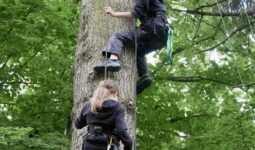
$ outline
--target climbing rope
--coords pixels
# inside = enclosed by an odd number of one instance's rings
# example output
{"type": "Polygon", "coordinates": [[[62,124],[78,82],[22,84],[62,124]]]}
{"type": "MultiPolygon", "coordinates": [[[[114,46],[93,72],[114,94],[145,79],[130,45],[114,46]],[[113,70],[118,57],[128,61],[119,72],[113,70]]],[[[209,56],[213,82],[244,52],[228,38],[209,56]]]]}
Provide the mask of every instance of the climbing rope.
{"type": "Polygon", "coordinates": [[[172,27],[169,27],[168,33],[167,46],[166,45],[167,53],[167,59],[170,65],[171,64],[172,66],[173,62],[172,59],[173,45],[173,31],[172,27]]]}
{"type": "MultiPolygon", "coordinates": [[[[223,18],[222,11],[221,13],[220,6],[218,0],[216,0],[218,10],[220,14],[224,30],[226,37],[228,37],[229,33],[227,31],[225,22],[223,18]]],[[[237,69],[239,78],[240,78],[241,84],[242,85],[244,86],[245,85],[243,81],[243,79],[241,75],[240,71],[236,64],[236,62],[239,62],[234,60],[237,60],[235,55],[233,55],[234,63],[234,65],[236,68],[237,69]]],[[[255,117],[254,116],[253,107],[252,109],[250,105],[249,107],[249,111],[251,112],[253,119],[253,121],[255,117]]],[[[231,47],[231,46],[227,40],[226,45],[227,43],[227,48],[228,46],[233,53],[233,51],[231,47]]],[[[250,100],[251,98],[252,97],[248,94],[245,94],[247,95],[250,100]]]]}
{"type": "MultiPolygon", "coordinates": [[[[137,38],[136,25],[137,19],[134,19],[133,21],[133,25],[135,37],[135,61],[137,65],[137,51],[138,45],[137,38]]],[[[135,86],[133,93],[134,91],[134,95],[136,95],[136,94],[137,89],[136,84],[137,86],[136,79],[133,84],[134,88],[135,86]]],[[[136,100],[136,96],[134,98],[134,107],[135,109],[137,105],[136,100]]],[[[137,112],[136,110],[134,115],[135,119],[135,122],[138,122],[137,121],[137,116],[136,112],[137,112]]],[[[135,147],[136,143],[136,140],[134,140],[134,144],[132,145],[134,145],[134,149],[136,150],[136,145],[135,147]]],[[[137,127],[136,123],[134,124],[135,131],[136,131],[137,127]]],[[[137,137],[135,133],[134,135],[135,137],[133,138],[137,139],[137,137]]],[[[137,73],[137,70],[136,71],[137,73]]],[[[137,79],[137,76],[136,77],[137,79]]]]}
{"type": "Polygon", "coordinates": [[[244,1],[245,0],[240,0],[242,1],[242,5],[246,15],[249,26],[251,34],[253,37],[255,39],[252,27],[251,22],[249,18],[248,11],[247,10],[247,6],[245,9],[244,3],[248,3],[247,2],[246,0],[244,1]]]}
{"type": "MultiPolygon", "coordinates": [[[[219,0],[216,0],[217,5],[218,9],[219,12],[221,17],[224,30],[224,34],[225,34],[227,38],[229,34],[226,29],[226,25],[224,20],[223,17],[222,13],[220,9],[220,7],[218,1],[219,0]]],[[[243,80],[241,76],[241,74],[238,68],[237,67],[238,74],[242,84],[243,86],[243,80]]],[[[229,42],[226,42],[227,45],[230,49],[232,52],[231,44],[230,46],[229,42]]],[[[235,60],[235,55],[233,55],[234,57],[235,60]]]]}
{"type": "MultiPolygon", "coordinates": [[[[109,14],[106,14],[106,24],[105,28],[106,32],[105,43],[106,46],[107,44],[107,43],[109,36],[109,14]]],[[[104,57],[105,61],[105,65],[104,74],[104,79],[107,79],[108,75],[107,68],[107,61],[108,53],[106,49],[105,54],[105,59],[104,57]]],[[[107,4],[109,4],[108,0],[106,0],[106,6],[110,6],[107,4]]]]}
{"type": "MultiPolygon", "coordinates": [[[[249,18],[248,11],[247,12],[247,7],[245,8],[244,4],[246,3],[247,5],[247,1],[245,0],[246,1],[240,0],[242,1],[242,5],[245,11],[246,15],[250,30],[251,35],[254,41],[255,38],[252,27],[251,22],[249,18]]],[[[253,121],[255,117],[254,112],[252,106],[249,106],[249,111],[252,113],[253,121]]],[[[249,96],[248,94],[249,98],[251,98],[250,94],[249,96]]]]}

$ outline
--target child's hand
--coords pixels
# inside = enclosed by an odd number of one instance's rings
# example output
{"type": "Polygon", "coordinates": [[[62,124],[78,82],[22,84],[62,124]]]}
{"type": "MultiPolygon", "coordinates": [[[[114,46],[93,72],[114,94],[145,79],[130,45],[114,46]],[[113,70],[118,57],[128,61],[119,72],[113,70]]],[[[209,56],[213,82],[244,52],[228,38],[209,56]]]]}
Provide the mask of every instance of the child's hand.
{"type": "Polygon", "coordinates": [[[112,15],[110,16],[114,16],[114,12],[115,13],[112,9],[112,8],[108,6],[104,8],[106,13],[112,15]]]}

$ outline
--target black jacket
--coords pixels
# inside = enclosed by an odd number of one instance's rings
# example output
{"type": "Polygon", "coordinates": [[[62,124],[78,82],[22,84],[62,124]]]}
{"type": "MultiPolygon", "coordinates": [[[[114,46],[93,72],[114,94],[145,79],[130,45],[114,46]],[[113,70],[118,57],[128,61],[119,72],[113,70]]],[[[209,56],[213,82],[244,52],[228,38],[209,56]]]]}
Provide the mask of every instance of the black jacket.
{"type": "Polygon", "coordinates": [[[164,3],[163,0],[136,0],[134,8],[131,12],[134,18],[139,18],[139,19],[141,22],[141,28],[151,34],[155,35],[161,41],[162,41],[166,42],[167,32],[169,25],[167,21],[165,16],[166,12],[166,8],[164,3]]]}
{"type": "Polygon", "coordinates": [[[149,17],[154,14],[156,13],[154,12],[161,12],[166,13],[166,8],[164,3],[163,0],[136,0],[134,8],[132,12],[131,11],[132,15],[136,18],[138,18],[142,21],[147,17],[145,16],[149,17]]]}
{"type": "MultiPolygon", "coordinates": [[[[83,128],[87,125],[98,125],[104,128],[110,129],[115,131],[116,136],[123,142],[125,150],[132,150],[132,140],[128,134],[127,131],[128,130],[127,125],[125,119],[125,111],[121,104],[113,100],[107,100],[103,102],[102,107],[98,112],[97,114],[91,112],[91,106],[90,102],[86,102],[85,105],[81,111],[80,115],[76,118],[75,123],[76,128],[79,129],[83,128]]],[[[97,145],[91,145],[91,143],[87,143],[87,146],[85,143],[85,147],[97,147],[97,145]]]]}

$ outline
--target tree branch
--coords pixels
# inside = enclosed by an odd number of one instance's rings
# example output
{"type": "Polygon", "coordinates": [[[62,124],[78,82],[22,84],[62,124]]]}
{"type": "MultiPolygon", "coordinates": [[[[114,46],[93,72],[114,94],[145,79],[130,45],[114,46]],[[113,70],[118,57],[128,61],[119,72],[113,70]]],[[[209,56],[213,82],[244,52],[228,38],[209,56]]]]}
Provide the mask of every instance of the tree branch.
{"type": "Polygon", "coordinates": [[[55,114],[53,113],[58,114],[63,113],[60,111],[42,111],[44,112],[39,112],[28,115],[31,117],[34,117],[38,115],[42,115],[55,114]]]}
{"type": "Polygon", "coordinates": [[[64,69],[61,73],[60,78],[61,80],[64,74],[67,69],[67,68],[68,67],[64,68],[64,69]]]}
{"type": "Polygon", "coordinates": [[[11,57],[10,53],[7,57],[7,58],[0,69],[0,72],[4,69],[7,63],[11,57]]]}
{"type": "Polygon", "coordinates": [[[205,114],[193,114],[195,115],[184,117],[178,117],[169,119],[169,122],[172,123],[179,122],[177,121],[187,120],[199,117],[208,117],[211,115],[205,114]]]}
{"type": "Polygon", "coordinates": [[[198,82],[205,81],[209,81],[217,83],[227,85],[232,86],[234,85],[226,82],[219,81],[212,79],[199,76],[195,77],[169,77],[165,79],[166,78],[163,78],[159,77],[155,79],[157,80],[168,80],[178,82],[198,82]]]}
{"type": "Polygon", "coordinates": [[[214,28],[215,30],[214,34],[205,38],[202,39],[193,43],[193,45],[197,45],[199,43],[207,40],[211,38],[213,38],[217,35],[219,28],[216,28],[220,25],[221,21],[220,21],[217,25],[217,27],[216,27],[209,25],[210,26],[214,28]]]}
{"type": "Polygon", "coordinates": [[[198,27],[197,28],[193,38],[192,43],[194,43],[194,42],[197,37],[197,35],[199,31],[201,25],[202,19],[203,21],[203,17],[202,15],[199,19],[198,27]]]}
{"type": "Polygon", "coordinates": [[[237,111],[239,112],[241,110],[229,110],[227,111],[222,112],[218,115],[214,114],[206,114],[208,113],[202,114],[194,114],[186,116],[180,116],[182,117],[177,116],[174,118],[170,118],[168,119],[170,123],[174,123],[180,121],[187,120],[200,117],[216,117],[221,118],[222,116],[231,115],[234,113],[238,112],[237,111]]]}
{"type": "Polygon", "coordinates": [[[212,7],[216,5],[224,2],[228,0],[221,0],[217,2],[212,4],[204,5],[201,6],[195,9],[195,11],[197,11],[204,8],[212,7]]]}
{"type": "MultiPolygon", "coordinates": [[[[14,29],[13,25],[8,25],[11,27],[4,35],[2,41],[1,39],[1,43],[3,43],[8,39],[7,36],[10,36],[12,31],[14,30],[14,29]]],[[[27,12],[24,16],[24,20],[26,20],[26,18],[31,14],[29,13],[33,13],[32,12],[33,7],[29,7],[27,12]]]]}
{"type": "MultiPolygon", "coordinates": [[[[250,26],[248,25],[250,24],[247,24],[243,26],[238,28],[231,33],[232,34],[228,35],[227,36],[224,40],[213,46],[209,48],[199,51],[197,52],[199,53],[209,51],[214,49],[219,46],[223,44],[227,41],[234,35],[244,29],[250,26]]],[[[254,20],[253,22],[250,23],[253,24],[255,23],[255,22],[254,20]]]]}
{"type": "MultiPolygon", "coordinates": [[[[0,83],[0,87],[3,87],[4,84],[12,85],[13,84],[19,84],[32,85],[41,85],[42,87],[42,85],[46,86],[44,84],[32,83],[32,82],[18,81],[10,81],[12,82],[6,81],[1,81],[0,83]]],[[[0,94],[2,91],[4,90],[0,90],[0,94]]]]}
{"type": "Polygon", "coordinates": [[[200,43],[201,42],[205,41],[214,37],[218,34],[217,33],[216,31],[214,34],[205,38],[195,42],[194,40],[193,46],[194,45],[196,45],[200,43]]]}
{"type": "Polygon", "coordinates": [[[0,102],[0,104],[7,105],[17,105],[15,103],[11,102],[0,102]]]}
{"type": "Polygon", "coordinates": [[[48,46],[54,42],[57,38],[55,38],[50,41],[44,46],[43,46],[41,50],[39,50],[32,55],[28,60],[29,61],[27,61],[23,64],[20,66],[20,69],[27,65],[39,52],[43,50],[48,46]]]}
{"type": "Polygon", "coordinates": [[[225,85],[229,86],[233,88],[242,88],[244,87],[249,88],[255,86],[255,82],[251,83],[244,84],[240,84],[236,85],[231,83],[220,81],[208,78],[199,76],[195,77],[170,77],[164,78],[158,77],[154,79],[157,80],[166,80],[178,82],[197,82],[208,81],[216,83],[225,85]]]}
{"type": "Polygon", "coordinates": [[[247,87],[249,89],[251,87],[255,86],[255,82],[246,84],[235,85],[232,87],[237,88],[247,87]]]}
{"type": "Polygon", "coordinates": [[[29,82],[17,81],[7,82],[9,81],[4,81],[0,83],[2,86],[4,83],[9,84],[24,84],[28,85],[33,84],[37,84],[35,83],[29,82]]]}
{"type": "MultiPolygon", "coordinates": [[[[183,10],[172,8],[171,9],[171,10],[179,12],[183,12],[184,13],[196,15],[209,16],[224,17],[237,17],[243,14],[240,12],[207,12],[195,10],[183,10]]],[[[255,10],[248,10],[247,13],[248,16],[252,16],[255,15],[255,10]]]]}
{"type": "MultiPolygon", "coordinates": [[[[178,137],[180,137],[180,134],[178,134],[178,132],[164,129],[161,130],[161,131],[174,135],[178,137]]],[[[181,137],[185,138],[183,137],[187,137],[185,136],[181,136],[181,137]]]]}

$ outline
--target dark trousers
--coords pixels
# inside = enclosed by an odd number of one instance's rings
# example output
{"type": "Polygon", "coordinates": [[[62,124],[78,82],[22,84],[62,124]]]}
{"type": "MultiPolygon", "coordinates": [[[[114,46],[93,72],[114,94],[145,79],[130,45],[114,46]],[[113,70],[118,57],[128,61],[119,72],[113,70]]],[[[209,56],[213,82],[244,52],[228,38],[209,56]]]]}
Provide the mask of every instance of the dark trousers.
{"type": "Polygon", "coordinates": [[[133,48],[134,50],[136,39],[137,41],[137,63],[138,75],[141,76],[146,75],[148,71],[147,63],[145,55],[149,53],[160,49],[165,46],[165,45],[167,38],[167,31],[161,35],[157,35],[151,34],[141,29],[142,28],[138,28],[136,29],[118,32],[112,35],[109,40],[104,50],[103,51],[103,55],[105,56],[107,50],[107,54],[114,54],[118,56],[119,57],[124,47],[133,48]]]}

